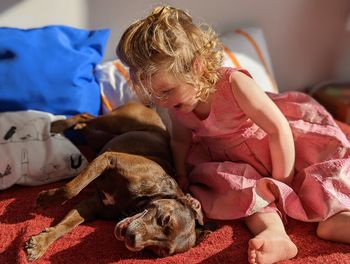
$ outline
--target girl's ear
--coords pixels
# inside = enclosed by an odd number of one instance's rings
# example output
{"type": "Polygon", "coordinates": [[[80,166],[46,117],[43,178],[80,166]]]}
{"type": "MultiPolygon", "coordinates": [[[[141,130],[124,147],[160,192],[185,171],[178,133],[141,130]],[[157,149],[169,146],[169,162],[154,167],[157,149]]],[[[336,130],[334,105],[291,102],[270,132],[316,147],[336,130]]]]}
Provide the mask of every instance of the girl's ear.
{"type": "Polygon", "coordinates": [[[198,57],[196,57],[193,62],[192,65],[193,73],[196,75],[201,76],[203,74],[204,68],[204,62],[202,58],[198,57]]]}

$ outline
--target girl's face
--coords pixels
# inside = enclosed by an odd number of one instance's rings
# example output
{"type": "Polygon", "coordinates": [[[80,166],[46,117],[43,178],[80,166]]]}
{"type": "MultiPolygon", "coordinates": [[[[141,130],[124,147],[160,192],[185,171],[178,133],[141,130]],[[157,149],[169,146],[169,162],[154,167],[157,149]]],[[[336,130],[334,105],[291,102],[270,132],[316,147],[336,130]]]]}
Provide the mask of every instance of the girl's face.
{"type": "Polygon", "coordinates": [[[188,84],[185,82],[176,78],[173,74],[165,71],[159,71],[151,77],[151,82],[152,88],[148,91],[152,91],[151,96],[154,103],[162,107],[169,108],[174,108],[187,113],[193,111],[197,105],[199,101],[196,95],[196,88],[192,85],[188,84]]]}

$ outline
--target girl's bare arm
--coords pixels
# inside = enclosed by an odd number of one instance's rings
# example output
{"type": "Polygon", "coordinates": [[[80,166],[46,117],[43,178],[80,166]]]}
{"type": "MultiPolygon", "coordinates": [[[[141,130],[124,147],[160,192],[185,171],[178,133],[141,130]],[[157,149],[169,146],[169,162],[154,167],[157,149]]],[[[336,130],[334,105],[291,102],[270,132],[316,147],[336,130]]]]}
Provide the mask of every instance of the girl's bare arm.
{"type": "Polygon", "coordinates": [[[267,95],[256,83],[255,81],[243,73],[239,72],[232,73],[231,79],[232,91],[242,111],[256,124],[268,134],[269,138],[269,142],[272,164],[272,177],[285,183],[290,184],[292,180],[294,172],[295,152],[294,142],[291,130],[287,120],[279,109],[271,99],[267,95]]]}
{"type": "Polygon", "coordinates": [[[169,115],[171,119],[172,123],[171,140],[171,147],[177,176],[177,180],[181,188],[186,190],[188,186],[188,180],[187,176],[188,172],[187,169],[186,160],[190,146],[192,137],[192,132],[188,129],[182,126],[177,120],[173,113],[169,109],[169,115]]]}

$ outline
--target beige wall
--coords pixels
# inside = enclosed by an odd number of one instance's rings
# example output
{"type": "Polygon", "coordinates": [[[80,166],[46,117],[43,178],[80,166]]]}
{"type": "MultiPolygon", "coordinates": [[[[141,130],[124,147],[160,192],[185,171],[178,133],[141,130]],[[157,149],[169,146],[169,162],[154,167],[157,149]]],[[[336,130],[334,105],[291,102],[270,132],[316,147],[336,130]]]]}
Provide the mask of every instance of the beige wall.
{"type": "Polygon", "coordinates": [[[37,27],[49,24],[66,24],[78,27],[85,27],[89,25],[88,16],[89,15],[87,0],[0,0],[0,26],[20,27],[23,28],[37,27]]]}
{"type": "Polygon", "coordinates": [[[191,0],[155,1],[147,0],[23,0],[1,0],[0,5],[0,26],[32,27],[50,24],[65,24],[78,27],[93,28],[112,28],[112,34],[106,50],[105,60],[113,59],[115,47],[121,34],[128,24],[141,17],[145,16],[151,8],[160,3],[167,3],[188,10],[197,21],[204,21],[212,25],[220,34],[239,26],[250,25],[260,26],[264,31],[270,53],[277,82],[281,90],[300,89],[327,80],[334,79],[350,81],[350,31],[345,30],[346,19],[350,14],[350,0],[344,0],[238,0],[217,0],[213,1],[191,0]]]}

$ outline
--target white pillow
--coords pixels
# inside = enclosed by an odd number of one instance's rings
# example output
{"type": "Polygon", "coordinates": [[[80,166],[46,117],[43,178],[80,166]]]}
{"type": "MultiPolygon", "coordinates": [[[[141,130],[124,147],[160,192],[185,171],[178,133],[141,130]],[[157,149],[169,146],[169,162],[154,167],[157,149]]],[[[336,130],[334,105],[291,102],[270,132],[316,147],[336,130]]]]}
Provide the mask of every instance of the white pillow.
{"type": "Polygon", "coordinates": [[[277,86],[274,77],[271,61],[264,36],[262,30],[256,27],[251,27],[247,28],[237,29],[220,36],[220,38],[224,45],[224,62],[223,66],[232,67],[241,67],[247,69],[258,84],[264,91],[274,92],[278,92],[277,86]]]}
{"type": "MultiPolygon", "coordinates": [[[[102,114],[108,114],[110,111],[123,104],[130,101],[140,101],[137,96],[135,92],[131,88],[131,82],[128,67],[123,64],[119,59],[103,63],[96,66],[95,73],[99,83],[100,83],[102,106],[102,114]]],[[[171,128],[171,122],[167,110],[157,106],[153,106],[160,116],[163,122],[170,131],[171,128]]]]}
{"type": "Polygon", "coordinates": [[[37,111],[16,111],[14,112],[6,112],[0,113],[0,131],[1,135],[0,140],[0,190],[3,190],[15,184],[26,185],[40,185],[75,176],[86,167],[88,163],[86,159],[74,145],[66,138],[60,134],[54,134],[50,132],[51,121],[66,118],[63,116],[55,116],[49,113],[37,111]]]}
{"type": "Polygon", "coordinates": [[[95,69],[95,75],[100,85],[100,89],[102,104],[102,113],[104,114],[108,113],[112,110],[121,105],[129,101],[136,101],[138,100],[136,95],[131,88],[131,82],[128,67],[122,64],[120,60],[116,58],[116,60],[106,62],[98,64],[95,69]]]}

